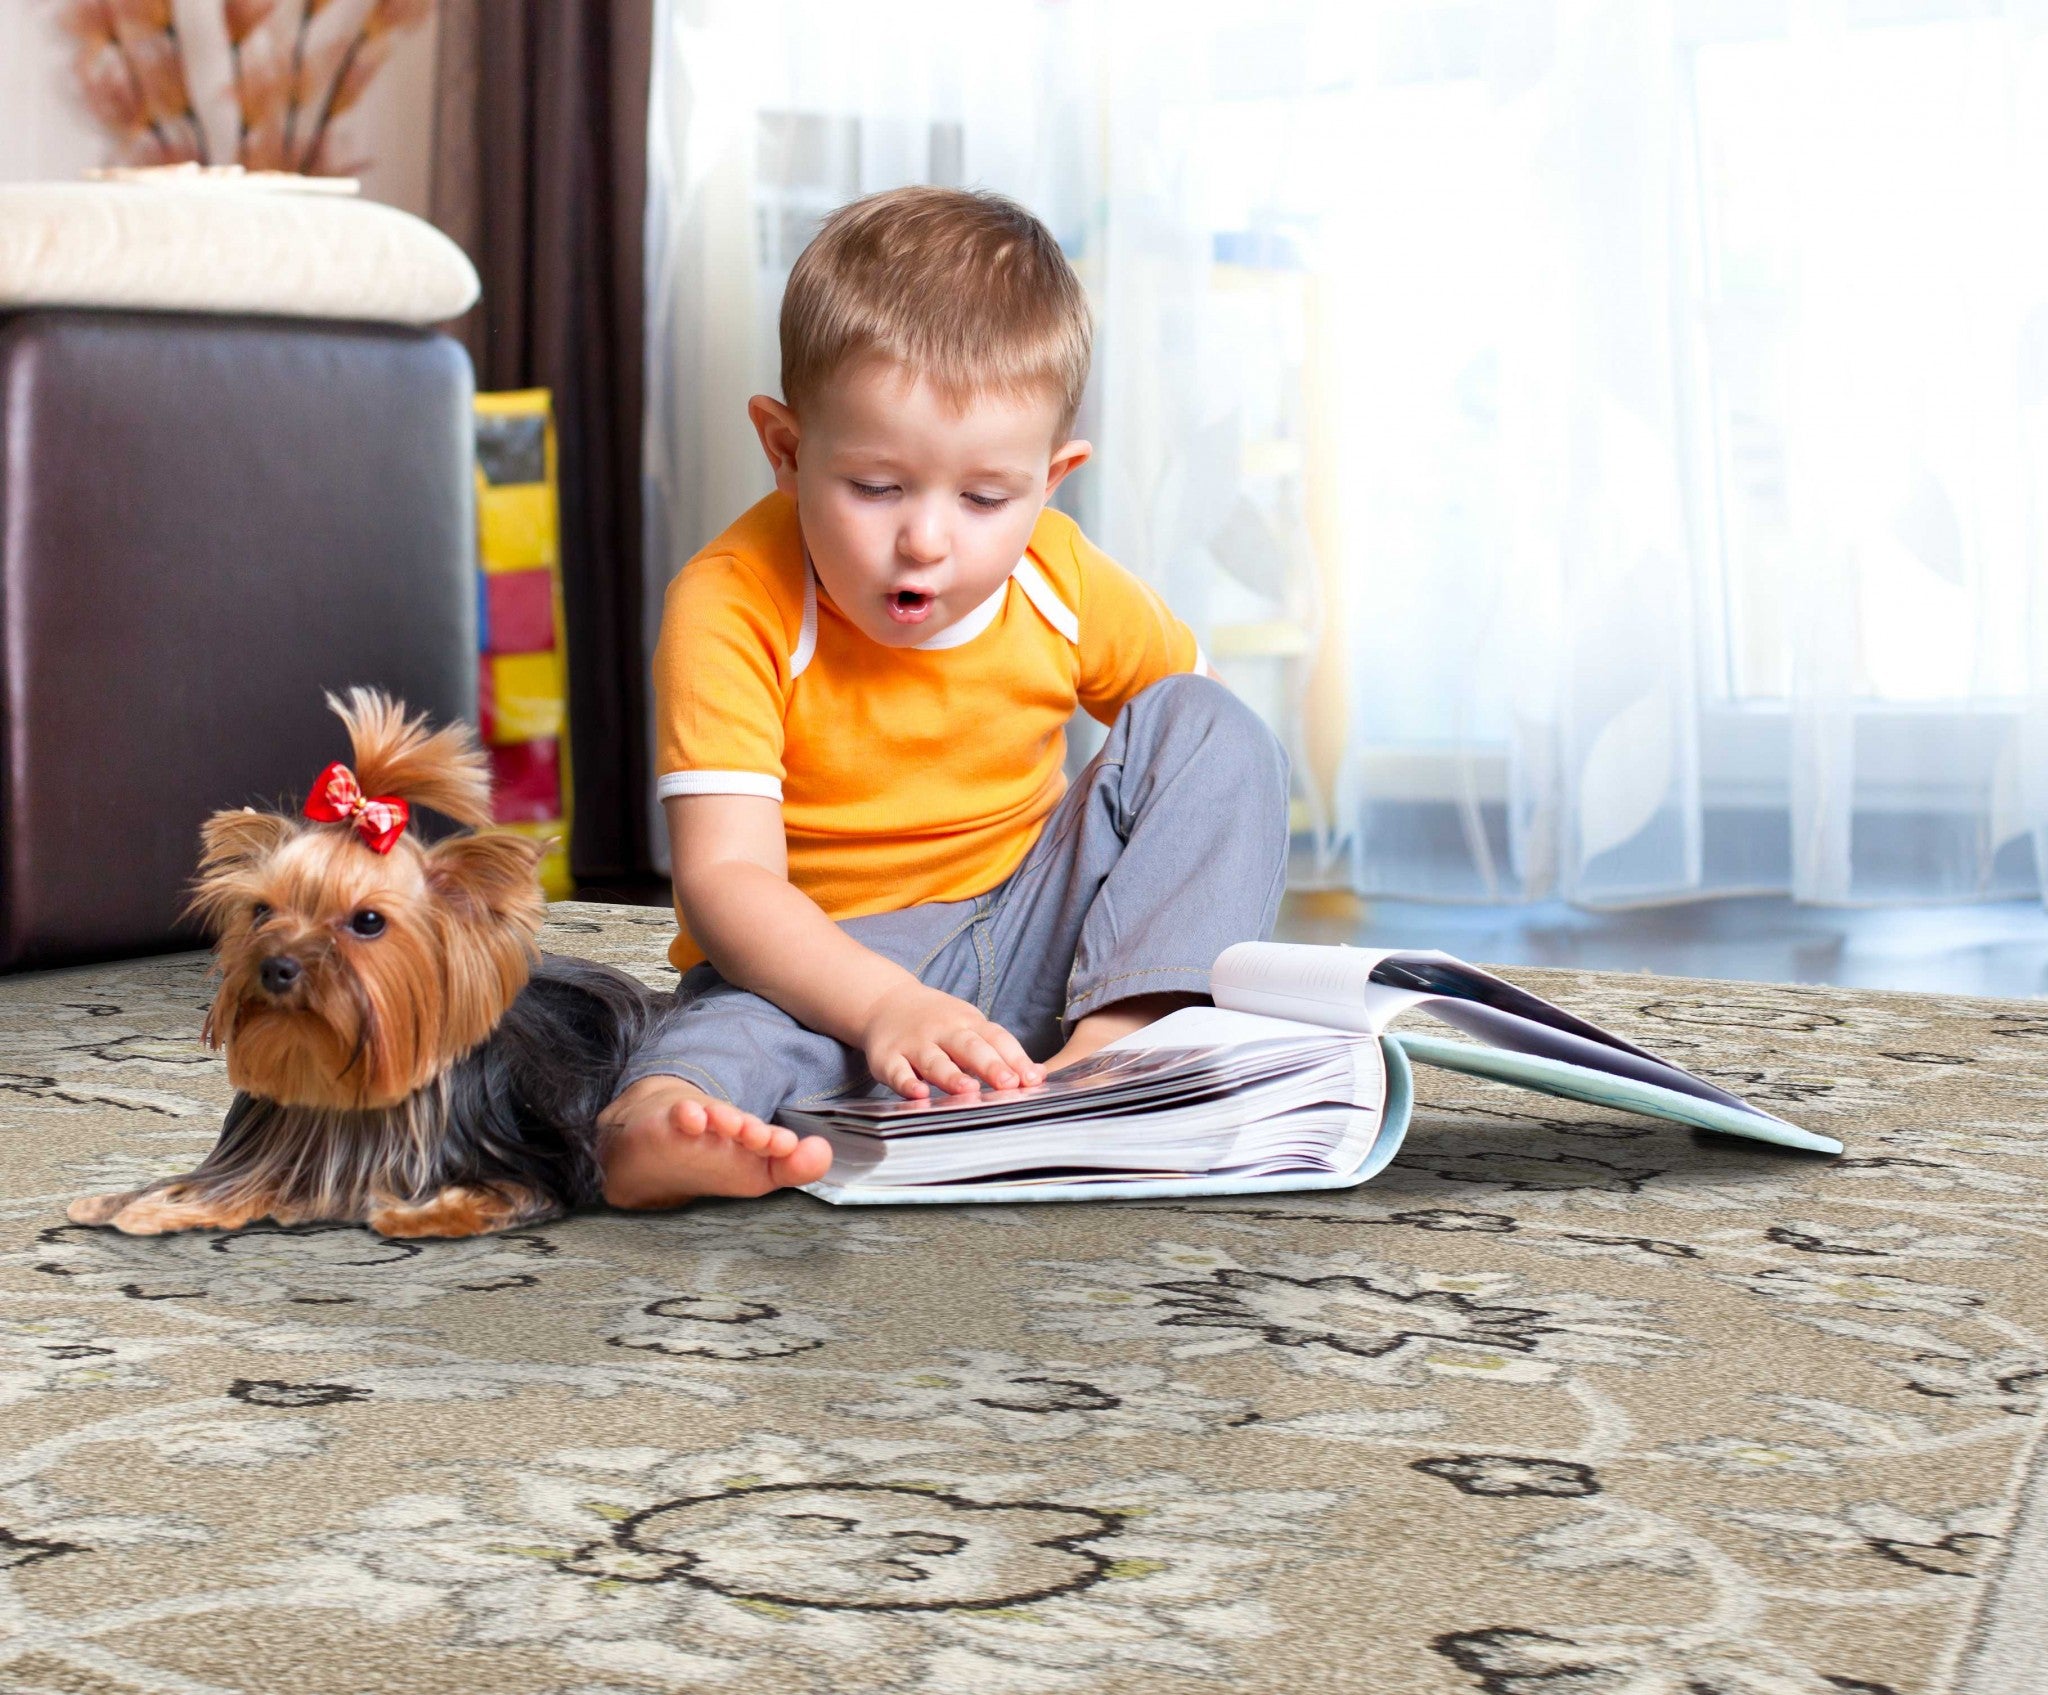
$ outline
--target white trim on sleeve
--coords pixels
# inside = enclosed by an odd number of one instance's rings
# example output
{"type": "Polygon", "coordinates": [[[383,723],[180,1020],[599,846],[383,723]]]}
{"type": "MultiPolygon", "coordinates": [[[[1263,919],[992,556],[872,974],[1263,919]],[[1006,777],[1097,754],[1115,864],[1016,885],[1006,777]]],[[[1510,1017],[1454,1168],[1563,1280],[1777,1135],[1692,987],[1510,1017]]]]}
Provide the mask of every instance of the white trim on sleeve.
{"type": "Polygon", "coordinates": [[[1196,647],[1194,660],[1190,669],[1190,674],[1200,676],[1208,674],[1212,668],[1206,654],[1198,639],[1196,647]]]}
{"type": "Polygon", "coordinates": [[[1079,630],[1077,616],[1061,600],[1035,564],[1027,557],[1013,570],[1012,577],[1047,623],[1070,642],[1079,645],[1079,630]]]}
{"type": "Polygon", "coordinates": [[[694,770],[665,773],[657,779],[656,798],[663,800],[680,796],[724,794],[757,796],[779,802],[784,798],[780,779],[762,773],[739,771],[694,770]]]}
{"type": "Polygon", "coordinates": [[[806,564],[803,611],[799,642],[790,659],[790,674],[792,681],[801,676],[814,656],[817,637],[817,584],[806,552],[806,564]]]}

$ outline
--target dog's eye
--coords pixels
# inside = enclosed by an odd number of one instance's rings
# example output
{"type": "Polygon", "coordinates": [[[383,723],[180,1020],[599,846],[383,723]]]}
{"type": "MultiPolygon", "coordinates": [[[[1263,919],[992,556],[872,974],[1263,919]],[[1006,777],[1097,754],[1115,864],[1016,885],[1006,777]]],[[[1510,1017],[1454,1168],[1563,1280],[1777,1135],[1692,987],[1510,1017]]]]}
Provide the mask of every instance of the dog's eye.
{"type": "Polygon", "coordinates": [[[261,926],[272,914],[272,909],[267,903],[257,902],[252,906],[250,917],[252,925],[261,926]]]}
{"type": "Polygon", "coordinates": [[[374,938],[382,934],[386,926],[385,915],[373,909],[360,909],[351,915],[347,925],[353,934],[364,939],[374,938]]]}

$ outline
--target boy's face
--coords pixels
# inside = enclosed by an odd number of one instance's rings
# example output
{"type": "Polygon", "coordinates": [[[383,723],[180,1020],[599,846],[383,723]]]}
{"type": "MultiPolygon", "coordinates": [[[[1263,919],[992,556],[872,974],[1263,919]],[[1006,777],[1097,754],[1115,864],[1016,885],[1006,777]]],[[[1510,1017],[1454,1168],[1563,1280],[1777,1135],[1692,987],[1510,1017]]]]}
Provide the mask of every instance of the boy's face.
{"type": "Polygon", "coordinates": [[[883,359],[868,359],[846,367],[805,404],[801,420],[782,402],[756,395],[748,407],[781,490],[796,497],[803,536],[822,588],[843,614],[872,639],[890,647],[912,647],[942,632],[992,595],[1021,559],[1047,496],[1092,451],[1086,442],[1053,443],[1058,408],[1050,396],[978,396],[959,410],[924,380],[883,359]]]}

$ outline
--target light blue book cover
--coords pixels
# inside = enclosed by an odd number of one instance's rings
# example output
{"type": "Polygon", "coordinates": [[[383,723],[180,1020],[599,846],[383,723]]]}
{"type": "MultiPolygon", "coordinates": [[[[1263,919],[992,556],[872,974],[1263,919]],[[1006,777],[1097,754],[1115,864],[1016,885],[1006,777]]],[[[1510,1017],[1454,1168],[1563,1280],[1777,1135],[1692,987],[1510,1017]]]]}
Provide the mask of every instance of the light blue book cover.
{"type": "Polygon", "coordinates": [[[1515,1086],[1803,1151],[1839,1155],[1840,1140],[1786,1122],[1498,977],[1442,953],[1254,943],[1228,949],[1211,972],[1214,1006],[1178,1011],[1084,1062],[1063,1096],[1032,1102],[1037,1090],[985,1095],[975,1102],[908,1103],[849,1096],[782,1120],[832,1137],[835,1169],[807,1192],[837,1205],[970,1204],[1280,1192],[1353,1187],[1377,1175],[1396,1155],[1407,1133],[1413,1105],[1412,1062],[1434,1065],[1515,1086]],[[1183,1157],[1215,1161],[1171,1172],[1087,1168],[1119,1153],[1135,1165],[1151,1135],[1183,1157]],[[1104,1147],[1079,1155],[1071,1135],[1063,1169],[1036,1169],[1029,1149],[1056,1148],[1063,1131],[1088,1139],[1099,1130],[1104,1147]],[[1412,1008],[1463,1032],[1468,1040],[1387,1027],[1412,1008]],[[1318,1147],[1290,1163],[1284,1150],[1302,1125],[1322,1133],[1318,1147]],[[965,1176],[919,1178],[957,1169],[965,1176]]]}

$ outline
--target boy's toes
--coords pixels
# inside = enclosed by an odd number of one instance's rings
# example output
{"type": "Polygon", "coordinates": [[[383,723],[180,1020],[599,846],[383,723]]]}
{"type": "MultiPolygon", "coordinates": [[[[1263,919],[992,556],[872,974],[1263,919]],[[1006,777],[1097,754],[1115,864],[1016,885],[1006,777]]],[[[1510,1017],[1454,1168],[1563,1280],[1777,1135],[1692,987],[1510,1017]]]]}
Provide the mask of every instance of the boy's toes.
{"type": "Polygon", "coordinates": [[[752,1121],[748,1115],[727,1101],[709,1101],[703,1107],[706,1132],[733,1142],[740,1140],[747,1125],[752,1121]]]}
{"type": "Polygon", "coordinates": [[[734,1135],[734,1140],[750,1152],[771,1158],[786,1154],[795,1147],[797,1139],[795,1133],[785,1128],[769,1124],[749,1115],[734,1135]]]}
{"type": "Polygon", "coordinates": [[[762,1154],[771,1153],[777,1133],[776,1127],[728,1103],[712,1101],[706,1108],[708,1133],[720,1137],[750,1152],[762,1154]]]}
{"type": "Polygon", "coordinates": [[[830,1144],[824,1137],[814,1135],[795,1140],[792,1132],[783,1131],[792,1137],[793,1145],[789,1151],[770,1159],[769,1168],[775,1184],[782,1186],[802,1186],[816,1181],[824,1176],[831,1163],[832,1155],[830,1144]]]}
{"type": "Polygon", "coordinates": [[[667,1117],[668,1128],[677,1134],[694,1137],[704,1135],[712,1126],[704,1103],[684,1098],[675,1102],[670,1106],[667,1117]]]}

